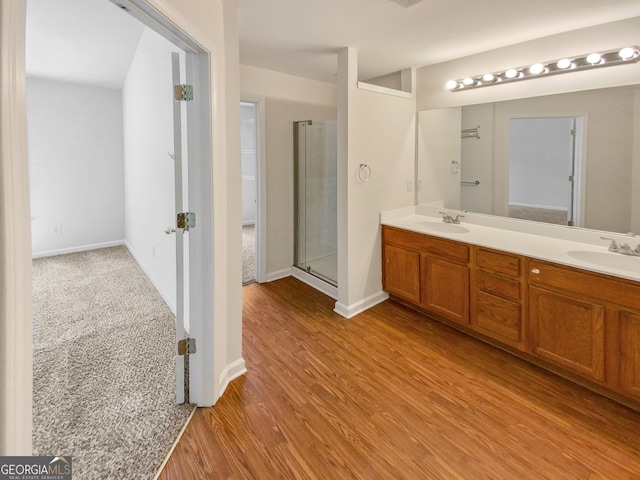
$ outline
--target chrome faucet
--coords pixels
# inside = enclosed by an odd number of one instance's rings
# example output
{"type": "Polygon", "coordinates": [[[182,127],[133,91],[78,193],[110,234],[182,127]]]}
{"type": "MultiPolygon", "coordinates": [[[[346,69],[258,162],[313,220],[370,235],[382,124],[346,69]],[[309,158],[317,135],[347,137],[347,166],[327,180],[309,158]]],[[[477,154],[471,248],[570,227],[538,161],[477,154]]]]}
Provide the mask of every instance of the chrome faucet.
{"type": "Polygon", "coordinates": [[[600,237],[601,239],[610,241],[611,242],[608,248],[609,251],[626,255],[636,256],[640,256],[640,243],[634,249],[628,244],[624,242],[619,243],[614,239],[606,237],[600,237]]]}
{"type": "Polygon", "coordinates": [[[444,223],[460,224],[460,218],[464,218],[464,215],[456,215],[455,218],[448,214],[444,212],[439,212],[443,217],[442,219],[444,223]]]}

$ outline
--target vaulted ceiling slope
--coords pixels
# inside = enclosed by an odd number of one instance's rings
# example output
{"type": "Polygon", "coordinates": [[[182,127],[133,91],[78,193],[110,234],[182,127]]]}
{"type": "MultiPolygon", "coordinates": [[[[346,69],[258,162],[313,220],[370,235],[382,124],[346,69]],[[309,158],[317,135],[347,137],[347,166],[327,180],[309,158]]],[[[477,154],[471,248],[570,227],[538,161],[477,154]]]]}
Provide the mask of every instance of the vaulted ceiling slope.
{"type": "MultiPolygon", "coordinates": [[[[640,0],[538,0],[534,2],[521,0],[423,0],[416,2],[401,0],[237,0],[240,43],[240,62],[244,64],[328,82],[336,82],[337,52],[347,46],[357,49],[359,54],[359,77],[369,79],[413,66],[426,66],[537,38],[609,22],[640,16],[640,0]]],[[[28,0],[27,5],[27,70],[29,75],[121,88],[143,30],[142,24],[106,0],[28,0]]]]}
{"type": "Polygon", "coordinates": [[[26,64],[27,74],[31,76],[118,89],[122,86],[145,27],[140,22],[118,8],[107,0],[27,0],[26,64]]]}

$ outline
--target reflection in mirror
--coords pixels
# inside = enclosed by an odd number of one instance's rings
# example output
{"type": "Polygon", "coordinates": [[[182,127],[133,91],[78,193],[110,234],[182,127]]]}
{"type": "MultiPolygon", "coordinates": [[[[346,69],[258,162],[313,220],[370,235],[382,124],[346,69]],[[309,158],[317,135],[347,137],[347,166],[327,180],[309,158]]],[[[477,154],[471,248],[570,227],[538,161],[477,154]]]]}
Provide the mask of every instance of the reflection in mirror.
{"type": "Polygon", "coordinates": [[[419,188],[417,203],[503,216],[516,216],[515,207],[542,208],[546,210],[562,209],[574,212],[572,219],[567,212],[565,221],[586,228],[623,233],[631,231],[640,232],[640,85],[628,86],[569,93],[484,104],[419,112],[417,184],[419,188]],[[574,120],[576,135],[565,139],[578,161],[573,175],[569,166],[559,167],[551,147],[555,142],[549,135],[535,138],[539,132],[524,121],[520,136],[525,145],[510,144],[518,119],[554,118],[566,129],[567,123],[574,120]],[[551,183],[557,182],[560,175],[565,176],[563,193],[550,192],[551,183]],[[479,127],[480,137],[462,138],[462,131],[479,127]],[[519,151],[523,155],[518,166],[510,164],[510,152],[519,151]],[[452,162],[460,161],[460,170],[451,169],[452,162]],[[553,170],[557,173],[553,181],[548,176],[553,170]],[[566,201],[560,205],[558,198],[563,195],[566,201]],[[569,199],[574,199],[575,205],[570,207],[569,199]],[[575,182],[568,182],[572,175],[575,182]]]}
{"type": "Polygon", "coordinates": [[[578,126],[582,119],[577,117],[538,117],[534,118],[511,118],[509,122],[508,151],[508,217],[564,225],[581,226],[583,220],[579,218],[578,204],[580,205],[581,194],[576,173],[579,168],[581,157],[575,147],[576,141],[580,142],[581,136],[578,126]]]}

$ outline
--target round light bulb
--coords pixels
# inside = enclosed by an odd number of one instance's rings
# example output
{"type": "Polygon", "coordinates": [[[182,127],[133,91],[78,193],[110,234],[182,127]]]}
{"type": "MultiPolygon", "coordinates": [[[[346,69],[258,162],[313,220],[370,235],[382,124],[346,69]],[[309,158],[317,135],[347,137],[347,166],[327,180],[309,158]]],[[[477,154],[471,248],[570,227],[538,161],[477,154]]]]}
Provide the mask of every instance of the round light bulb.
{"type": "Polygon", "coordinates": [[[450,90],[452,90],[458,87],[458,82],[455,80],[449,80],[446,84],[446,88],[450,90]]]}
{"type": "Polygon", "coordinates": [[[484,82],[491,82],[495,81],[495,77],[493,74],[489,73],[485,74],[484,74],[482,78],[484,82]]]}
{"type": "Polygon", "coordinates": [[[473,78],[469,77],[463,79],[463,84],[466,86],[470,86],[474,84],[475,82],[473,78]]]}
{"type": "Polygon", "coordinates": [[[572,64],[571,60],[564,58],[566,59],[562,59],[557,62],[557,67],[561,69],[567,69],[571,67],[573,65],[572,64]]]}
{"type": "Polygon", "coordinates": [[[539,74],[543,72],[545,68],[543,64],[537,63],[538,64],[533,64],[529,69],[530,73],[535,74],[539,74]]]}
{"type": "Polygon", "coordinates": [[[586,58],[586,61],[590,64],[594,65],[600,63],[602,59],[601,55],[598,53],[591,53],[593,54],[589,54],[586,58]]]}
{"type": "Polygon", "coordinates": [[[629,47],[625,47],[619,51],[619,56],[624,60],[628,60],[634,58],[637,54],[638,52],[633,48],[629,47]]]}
{"type": "Polygon", "coordinates": [[[518,71],[515,69],[510,69],[505,72],[505,76],[510,79],[516,78],[518,75],[518,71]]]}

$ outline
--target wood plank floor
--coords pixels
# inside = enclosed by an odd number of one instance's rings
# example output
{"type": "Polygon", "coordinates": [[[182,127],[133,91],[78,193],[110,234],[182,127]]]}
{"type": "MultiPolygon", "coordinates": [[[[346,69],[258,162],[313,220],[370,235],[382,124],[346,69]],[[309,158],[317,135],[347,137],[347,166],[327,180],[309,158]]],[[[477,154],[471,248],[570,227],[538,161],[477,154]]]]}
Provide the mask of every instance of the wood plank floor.
{"type": "Polygon", "coordinates": [[[640,479],[640,414],[603,397],[392,302],[387,301],[348,321],[332,312],[334,301],[292,278],[244,287],[244,353],[249,373],[233,382],[215,407],[197,411],[159,479],[515,479],[640,479]]]}

